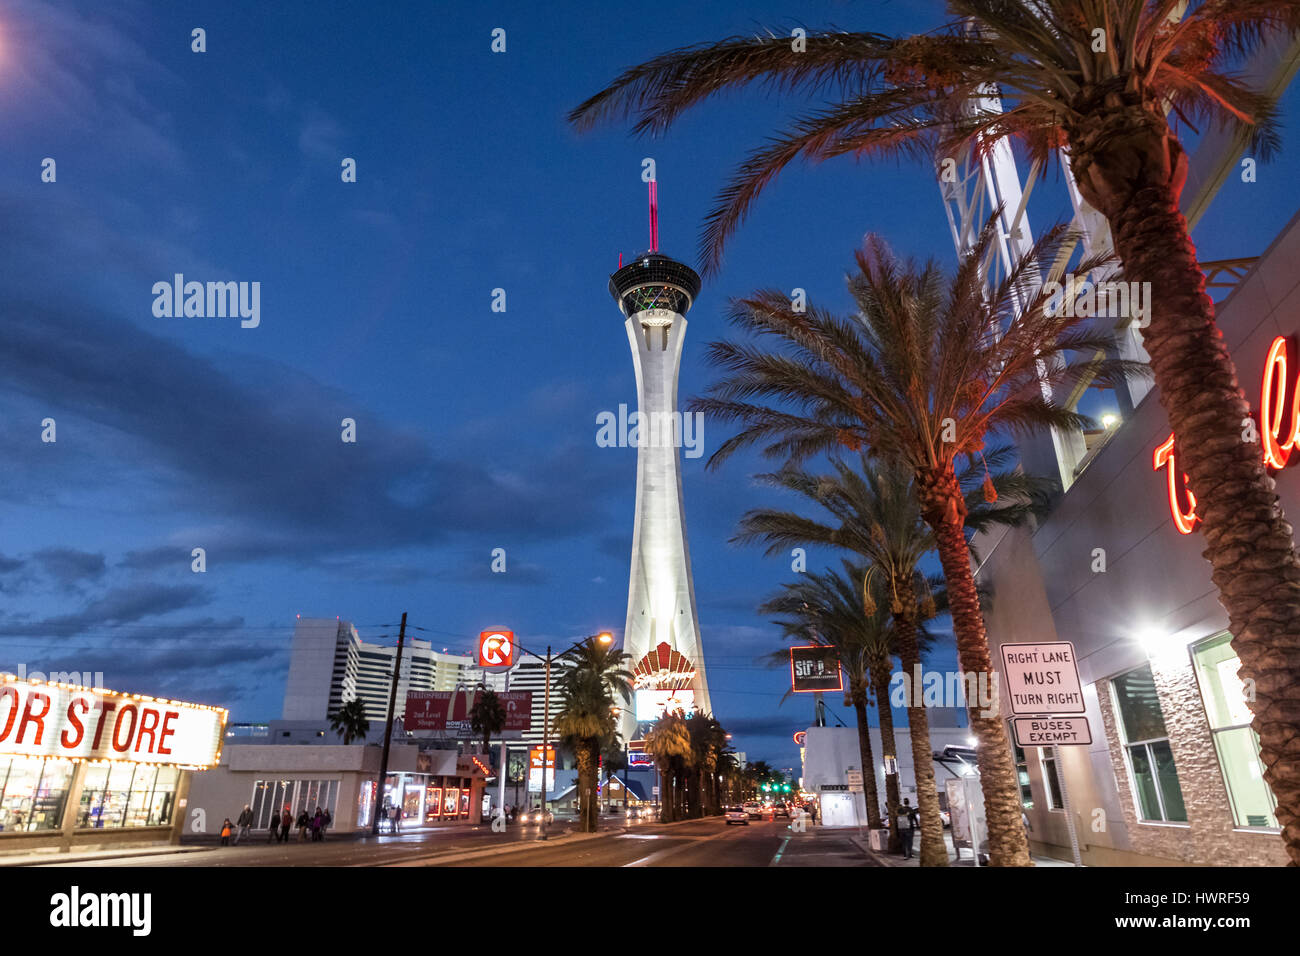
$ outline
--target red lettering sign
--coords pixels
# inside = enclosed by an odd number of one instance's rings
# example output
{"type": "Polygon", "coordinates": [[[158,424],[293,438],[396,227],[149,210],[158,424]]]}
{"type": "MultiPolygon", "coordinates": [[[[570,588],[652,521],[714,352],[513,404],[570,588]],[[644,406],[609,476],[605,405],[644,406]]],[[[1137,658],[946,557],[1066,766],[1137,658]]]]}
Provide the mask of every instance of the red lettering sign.
{"type": "MultiPolygon", "coordinates": [[[[1300,374],[1291,374],[1292,363],[1287,338],[1279,336],[1273,340],[1267,353],[1262,380],[1258,422],[1263,463],[1267,469],[1278,471],[1300,460],[1300,456],[1292,457],[1292,453],[1300,443],[1300,374]]],[[[1177,466],[1175,439],[1172,434],[1153,452],[1153,470],[1166,469],[1168,506],[1174,523],[1181,534],[1190,534],[1201,520],[1195,512],[1196,498],[1187,485],[1187,476],[1177,466]]],[[[1300,373],[1300,366],[1295,366],[1296,373],[1300,373]]]]}

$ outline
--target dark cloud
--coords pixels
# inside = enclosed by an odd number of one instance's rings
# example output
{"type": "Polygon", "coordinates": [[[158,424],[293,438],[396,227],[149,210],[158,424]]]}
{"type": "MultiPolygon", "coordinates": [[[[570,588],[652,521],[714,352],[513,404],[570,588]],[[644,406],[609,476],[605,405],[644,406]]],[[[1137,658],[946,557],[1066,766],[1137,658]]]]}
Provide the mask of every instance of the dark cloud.
{"type": "Polygon", "coordinates": [[[26,561],[16,558],[10,558],[0,554],[0,575],[11,573],[20,569],[25,565],[26,561]]]}
{"type": "Polygon", "coordinates": [[[94,580],[103,575],[106,569],[105,554],[88,552],[66,547],[46,548],[36,552],[32,555],[40,564],[45,572],[61,584],[67,584],[82,580],[94,580]]]}
{"type": "Polygon", "coordinates": [[[170,586],[151,584],[138,584],[116,588],[89,602],[79,611],[34,621],[17,622],[10,620],[0,621],[0,636],[68,637],[103,626],[135,623],[148,618],[207,603],[209,597],[198,585],[170,586]]]}

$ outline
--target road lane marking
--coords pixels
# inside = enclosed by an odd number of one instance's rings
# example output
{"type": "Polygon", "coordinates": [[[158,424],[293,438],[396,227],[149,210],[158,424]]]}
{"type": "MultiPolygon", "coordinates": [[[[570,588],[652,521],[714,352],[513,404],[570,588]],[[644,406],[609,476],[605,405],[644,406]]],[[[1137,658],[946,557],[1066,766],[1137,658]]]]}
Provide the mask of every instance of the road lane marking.
{"type": "Polygon", "coordinates": [[[768,865],[771,866],[778,866],[782,856],[791,838],[789,835],[784,837],[780,847],[773,858],[768,865]]]}

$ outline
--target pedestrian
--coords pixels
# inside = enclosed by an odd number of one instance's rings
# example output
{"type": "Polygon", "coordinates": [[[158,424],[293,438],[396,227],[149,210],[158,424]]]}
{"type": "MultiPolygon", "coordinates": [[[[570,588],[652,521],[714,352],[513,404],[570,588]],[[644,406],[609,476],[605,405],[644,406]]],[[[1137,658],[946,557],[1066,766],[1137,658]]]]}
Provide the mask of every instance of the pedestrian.
{"type": "Polygon", "coordinates": [[[298,842],[304,842],[307,837],[307,833],[310,826],[311,819],[305,807],[297,818],[296,823],[299,833],[298,842]]]}
{"type": "Polygon", "coordinates": [[[918,819],[917,810],[911,806],[908,799],[904,798],[898,817],[898,828],[902,842],[903,856],[906,860],[912,857],[914,833],[918,819]]]}
{"type": "Polygon", "coordinates": [[[221,838],[220,842],[221,846],[229,846],[232,830],[232,824],[230,818],[225,818],[222,827],[220,834],[221,838]]]}
{"type": "Polygon", "coordinates": [[[326,831],[332,822],[332,816],[327,808],[324,808],[322,815],[322,820],[320,828],[320,839],[323,841],[325,837],[326,831]]]}
{"type": "Polygon", "coordinates": [[[240,841],[248,835],[253,818],[253,816],[250,805],[246,804],[236,821],[237,831],[234,836],[233,845],[239,845],[240,841]]]}
{"type": "Polygon", "coordinates": [[[395,834],[400,832],[402,813],[400,807],[395,804],[390,811],[390,817],[392,832],[395,834]]]}
{"type": "Polygon", "coordinates": [[[289,805],[285,805],[280,816],[281,829],[277,842],[288,842],[294,819],[289,805]]]}
{"type": "Polygon", "coordinates": [[[318,805],[312,818],[311,825],[312,834],[311,838],[313,842],[318,842],[321,838],[321,829],[323,821],[322,809],[318,805]]]}

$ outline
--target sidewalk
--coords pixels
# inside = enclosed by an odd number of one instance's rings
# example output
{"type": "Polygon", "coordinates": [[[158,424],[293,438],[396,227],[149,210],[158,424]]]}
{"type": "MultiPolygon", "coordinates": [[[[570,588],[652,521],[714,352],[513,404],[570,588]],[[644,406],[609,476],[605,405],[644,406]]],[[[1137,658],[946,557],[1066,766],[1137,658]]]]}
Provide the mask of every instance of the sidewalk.
{"type": "Polygon", "coordinates": [[[159,846],[126,847],[98,850],[74,850],[66,853],[55,850],[36,851],[19,855],[0,855],[0,867],[8,867],[87,862],[92,862],[103,859],[115,859],[206,852],[216,847],[198,846],[157,845],[159,846]]]}
{"type": "MultiPolygon", "coordinates": [[[[914,842],[914,852],[911,858],[905,859],[898,855],[884,853],[872,850],[865,835],[860,836],[855,833],[849,838],[862,852],[883,866],[898,867],[919,867],[919,832],[914,842]]],[[[960,855],[954,847],[950,831],[945,831],[944,838],[949,858],[949,866],[973,868],[976,864],[967,848],[960,855]]],[[[1031,859],[1036,867],[1073,867],[1072,862],[1052,857],[1039,855],[1031,853],[1031,859]]]]}

